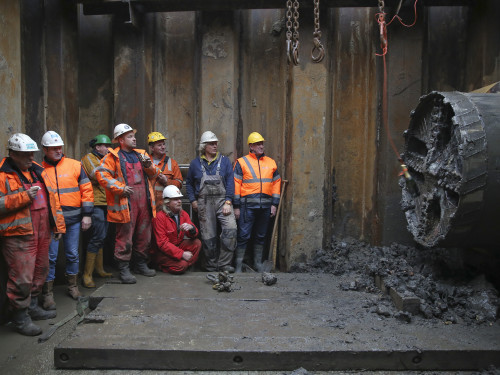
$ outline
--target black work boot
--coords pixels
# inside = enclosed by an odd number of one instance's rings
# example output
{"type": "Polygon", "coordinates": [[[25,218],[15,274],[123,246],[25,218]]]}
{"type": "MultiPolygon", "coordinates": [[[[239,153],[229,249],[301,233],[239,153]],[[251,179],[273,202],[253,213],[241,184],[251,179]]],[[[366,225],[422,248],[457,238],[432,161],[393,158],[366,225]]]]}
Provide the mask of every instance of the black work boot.
{"type": "Polygon", "coordinates": [[[254,265],[256,272],[262,272],[262,261],[263,249],[263,245],[254,245],[254,265]]]}
{"type": "Polygon", "coordinates": [[[23,335],[28,336],[34,336],[38,335],[42,333],[42,329],[38,326],[33,323],[27,311],[28,309],[24,308],[24,309],[15,310],[13,313],[13,317],[12,321],[14,325],[17,332],[23,335]]]}
{"type": "Polygon", "coordinates": [[[134,268],[134,272],[148,277],[152,277],[156,275],[156,271],[154,269],[150,269],[147,265],[147,263],[145,259],[141,258],[137,258],[136,263],[134,268]]]}
{"type": "Polygon", "coordinates": [[[130,272],[129,266],[129,262],[127,261],[118,261],[118,265],[120,272],[120,280],[121,280],[123,284],[134,284],[136,283],[136,279],[130,272]]]}
{"type": "Polygon", "coordinates": [[[237,273],[241,273],[242,271],[242,266],[245,253],[246,249],[244,248],[237,248],[235,251],[235,272],[237,273]]]}
{"type": "Polygon", "coordinates": [[[41,307],[38,304],[38,296],[32,296],[31,299],[30,305],[28,309],[28,313],[30,316],[33,321],[42,320],[52,319],[56,317],[57,313],[55,310],[45,310],[41,307]]]}

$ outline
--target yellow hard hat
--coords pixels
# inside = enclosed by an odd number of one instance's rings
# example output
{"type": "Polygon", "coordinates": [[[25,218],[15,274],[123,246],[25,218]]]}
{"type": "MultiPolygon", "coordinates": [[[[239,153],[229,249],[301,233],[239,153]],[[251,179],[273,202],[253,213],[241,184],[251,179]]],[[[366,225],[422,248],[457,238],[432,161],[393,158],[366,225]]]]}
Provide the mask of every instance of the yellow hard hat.
{"type": "Polygon", "coordinates": [[[247,143],[250,144],[256,143],[258,142],[265,141],[265,140],[262,135],[257,132],[252,132],[248,137],[247,143]]]}
{"type": "Polygon", "coordinates": [[[162,140],[166,140],[166,138],[159,132],[152,132],[150,133],[149,133],[147,141],[149,143],[147,144],[152,143],[162,140]]]}

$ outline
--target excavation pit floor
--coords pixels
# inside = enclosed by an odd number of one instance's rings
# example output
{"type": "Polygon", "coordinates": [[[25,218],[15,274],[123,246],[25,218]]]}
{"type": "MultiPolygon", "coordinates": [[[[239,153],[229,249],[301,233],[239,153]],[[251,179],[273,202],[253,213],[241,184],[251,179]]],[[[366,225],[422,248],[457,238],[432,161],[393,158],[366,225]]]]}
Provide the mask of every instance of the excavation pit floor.
{"type": "Polygon", "coordinates": [[[500,324],[462,325],[414,318],[410,323],[374,313],[373,308],[383,296],[372,293],[344,290],[338,286],[350,281],[347,277],[328,274],[307,274],[277,273],[277,283],[268,287],[262,281],[262,275],[255,273],[235,274],[231,292],[219,292],[213,289],[206,273],[195,272],[177,276],[160,273],[154,278],[138,277],[138,284],[105,283],[90,296],[90,304],[97,306],[74,331],[54,349],[55,368],[102,369],[209,370],[216,371],[292,370],[301,367],[310,371],[335,370],[481,370],[491,366],[500,367],[500,324]]]}

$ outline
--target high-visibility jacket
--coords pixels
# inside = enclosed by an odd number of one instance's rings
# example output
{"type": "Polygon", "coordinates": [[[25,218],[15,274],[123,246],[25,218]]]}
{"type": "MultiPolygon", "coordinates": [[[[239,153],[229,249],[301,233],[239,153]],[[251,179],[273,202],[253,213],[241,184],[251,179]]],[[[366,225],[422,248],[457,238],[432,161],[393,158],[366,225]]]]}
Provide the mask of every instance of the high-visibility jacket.
{"type": "Polygon", "coordinates": [[[96,178],[95,173],[96,169],[100,166],[100,162],[103,156],[98,153],[97,151],[93,150],[93,151],[84,156],[81,161],[83,167],[92,184],[93,191],[94,197],[94,206],[105,206],[107,205],[105,189],[100,185],[96,178]]]}
{"type": "MultiPolygon", "coordinates": [[[[28,235],[33,234],[30,206],[32,202],[18,174],[14,169],[9,158],[4,158],[0,163],[0,236],[9,236],[28,235]]],[[[34,162],[32,166],[29,170],[34,174],[39,181],[43,182],[47,191],[49,210],[50,214],[49,219],[55,233],[65,233],[65,225],[63,215],[56,190],[52,189],[48,182],[48,176],[44,169],[38,164],[34,162]]]]}
{"type": "Polygon", "coordinates": [[[272,158],[262,155],[258,159],[254,153],[250,153],[242,158],[237,159],[234,168],[235,194],[233,202],[235,208],[239,208],[245,206],[249,208],[268,208],[272,205],[278,206],[280,198],[280,192],[281,178],[277,170],[277,166],[275,162],[272,158]]]}
{"type": "MultiPolygon", "coordinates": [[[[175,185],[180,189],[182,188],[183,180],[181,172],[177,162],[173,159],[166,155],[156,164],[162,173],[168,177],[167,185],[175,185]]],[[[160,182],[156,179],[154,183],[155,197],[157,209],[161,208],[163,201],[162,195],[164,187],[160,182]]]]}
{"type": "MultiPolygon", "coordinates": [[[[107,207],[107,220],[111,222],[120,223],[126,223],[130,222],[130,210],[128,198],[121,195],[127,183],[126,163],[126,159],[119,156],[120,147],[112,150],[101,159],[101,163],[95,174],[99,182],[106,189],[107,207]]],[[[143,168],[146,192],[148,201],[150,204],[150,212],[154,218],[156,216],[155,197],[153,186],[153,182],[161,172],[153,162],[149,168],[143,168]]],[[[150,157],[144,150],[138,149],[134,149],[135,152],[150,157]]]]}
{"type": "Polygon", "coordinates": [[[92,216],[94,204],[94,199],[92,185],[83,168],[80,161],[63,156],[59,161],[55,162],[50,161],[45,157],[42,164],[49,176],[50,186],[58,192],[60,202],[63,212],[66,225],[74,224],[81,221],[82,216],[92,216]]]}

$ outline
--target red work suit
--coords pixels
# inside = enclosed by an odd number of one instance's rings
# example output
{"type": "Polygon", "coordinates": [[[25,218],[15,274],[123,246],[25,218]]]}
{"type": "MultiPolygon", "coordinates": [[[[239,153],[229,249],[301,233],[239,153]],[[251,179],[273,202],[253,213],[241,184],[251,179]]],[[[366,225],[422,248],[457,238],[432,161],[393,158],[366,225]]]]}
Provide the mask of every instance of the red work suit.
{"type": "Polygon", "coordinates": [[[184,222],[194,226],[194,230],[190,232],[180,231],[173,217],[169,216],[164,210],[160,210],[152,221],[154,241],[151,250],[151,257],[153,265],[155,268],[164,272],[179,274],[185,272],[187,268],[197,261],[202,242],[196,238],[198,235],[198,230],[191,221],[187,212],[181,210],[179,214],[179,228],[184,222]],[[185,250],[192,253],[193,257],[188,261],[181,258],[185,250]]]}

